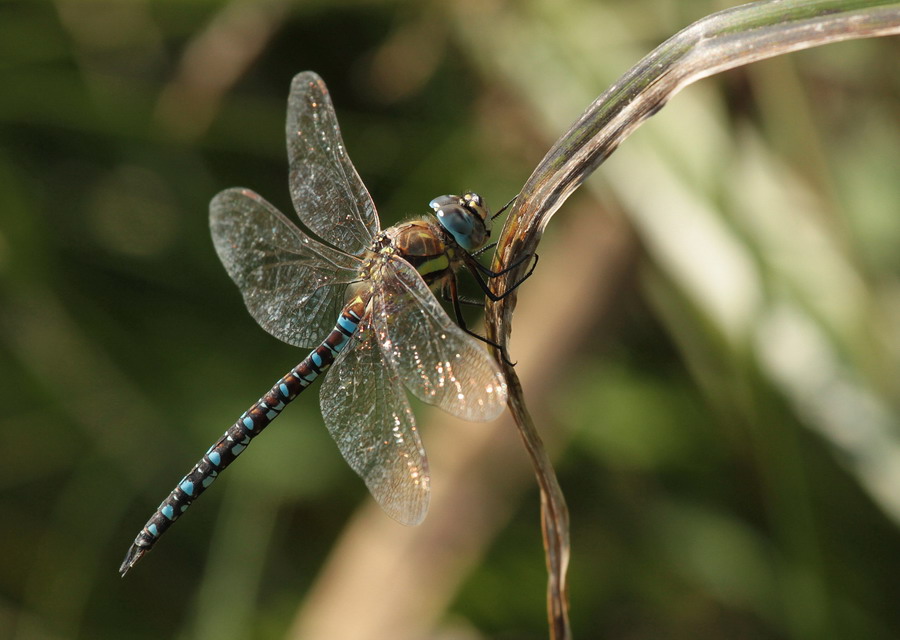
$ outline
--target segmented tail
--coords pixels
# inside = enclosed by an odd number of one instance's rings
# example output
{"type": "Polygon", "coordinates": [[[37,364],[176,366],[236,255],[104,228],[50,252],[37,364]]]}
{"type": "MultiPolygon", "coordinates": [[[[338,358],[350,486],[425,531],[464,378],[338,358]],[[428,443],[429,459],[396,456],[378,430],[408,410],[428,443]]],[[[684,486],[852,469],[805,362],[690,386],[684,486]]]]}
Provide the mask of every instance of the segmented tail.
{"type": "Polygon", "coordinates": [[[159,538],[215,479],[282,410],[332,364],[337,354],[344,349],[358,328],[368,299],[360,295],[356,297],[344,307],[334,328],[320,345],[278,382],[237,420],[201,458],[161,504],[138,534],[128,551],[119,571],[123,577],[156,543],[159,538]]]}

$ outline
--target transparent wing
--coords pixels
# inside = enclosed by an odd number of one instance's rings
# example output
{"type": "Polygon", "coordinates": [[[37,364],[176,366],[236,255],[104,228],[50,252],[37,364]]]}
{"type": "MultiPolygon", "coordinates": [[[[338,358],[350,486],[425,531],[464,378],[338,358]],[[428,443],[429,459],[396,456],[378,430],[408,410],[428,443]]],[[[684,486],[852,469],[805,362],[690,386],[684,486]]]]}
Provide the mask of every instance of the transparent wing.
{"type": "Polygon", "coordinates": [[[321,387],[320,402],[324,422],[347,462],[362,478],[379,505],[395,520],[408,525],[417,525],[424,519],[429,503],[430,481],[426,457],[405,392],[392,365],[384,360],[375,333],[364,318],[362,327],[351,345],[336,358],[321,387]]]}
{"type": "Polygon", "coordinates": [[[463,332],[448,316],[416,270],[404,260],[395,256],[384,258],[373,278],[373,323],[386,358],[399,373],[404,384],[415,396],[456,416],[473,421],[484,421],[496,418],[504,409],[507,397],[505,381],[496,363],[475,339],[463,332]]]}
{"type": "Polygon", "coordinates": [[[345,252],[357,255],[368,249],[374,236],[379,231],[379,222],[373,201],[346,153],[333,107],[325,84],[317,74],[308,71],[297,75],[292,82],[288,106],[287,128],[287,143],[290,171],[290,190],[294,206],[302,222],[320,237],[345,252]]]}
{"type": "Polygon", "coordinates": [[[220,192],[210,203],[210,225],[215,248],[225,268],[240,290],[250,313],[266,331],[287,343],[306,348],[317,346],[331,329],[344,303],[343,298],[347,283],[357,279],[361,262],[357,259],[311,239],[267,201],[251,190],[235,188],[220,192]]]}

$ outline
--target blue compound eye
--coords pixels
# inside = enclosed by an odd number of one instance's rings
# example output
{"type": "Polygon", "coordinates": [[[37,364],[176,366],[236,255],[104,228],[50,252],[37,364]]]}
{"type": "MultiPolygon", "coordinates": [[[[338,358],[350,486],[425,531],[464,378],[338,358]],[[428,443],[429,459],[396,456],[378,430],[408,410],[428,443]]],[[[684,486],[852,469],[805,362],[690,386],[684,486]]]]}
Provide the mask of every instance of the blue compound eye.
{"type": "Polygon", "coordinates": [[[483,245],[489,236],[490,216],[479,195],[467,192],[463,197],[452,195],[445,195],[434,199],[429,203],[434,211],[439,222],[453,237],[459,246],[468,251],[474,251],[483,245]]]}

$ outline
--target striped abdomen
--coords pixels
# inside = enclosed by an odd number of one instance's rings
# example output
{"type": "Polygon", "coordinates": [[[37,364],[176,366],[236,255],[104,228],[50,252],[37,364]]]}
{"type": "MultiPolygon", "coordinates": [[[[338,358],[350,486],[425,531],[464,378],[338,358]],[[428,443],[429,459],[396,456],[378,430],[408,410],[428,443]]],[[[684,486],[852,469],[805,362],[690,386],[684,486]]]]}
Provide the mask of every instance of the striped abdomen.
{"type": "Polygon", "coordinates": [[[120,574],[124,575],[152,547],[163,533],[247,446],[251,440],[279,415],[283,408],[307,387],[332,364],[337,354],[343,350],[357,330],[367,303],[367,297],[358,296],[344,307],[336,325],[324,341],[301,362],[275,384],[267,393],[241,416],[204,455],[161,504],[137,536],[120,568],[120,574]]]}

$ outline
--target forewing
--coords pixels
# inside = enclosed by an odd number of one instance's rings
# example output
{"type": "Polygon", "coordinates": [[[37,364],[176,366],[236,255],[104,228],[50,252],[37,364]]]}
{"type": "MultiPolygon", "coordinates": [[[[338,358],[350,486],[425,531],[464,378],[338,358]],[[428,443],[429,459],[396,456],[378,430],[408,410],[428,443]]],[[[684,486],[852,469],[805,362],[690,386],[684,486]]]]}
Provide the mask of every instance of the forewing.
{"type": "Polygon", "coordinates": [[[210,203],[210,225],[215,248],[228,273],[240,289],[249,312],[266,331],[287,343],[306,348],[313,348],[328,334],[340,312],[347,283],[358,279],[360,261],[310,238],[266,200],[251,190],[235,188],[220,192],[210,203]]]}
{"type": "Polygon", "coordinates": [[[290,172],[290,190],[294,206],[302,222],[320,237],[345,252],[357,255],[368,249],[374,236],[379,231],[379,222],[373,201],[346,153],[331,100],[325,84],[317,74],[308,71],[294,76],[288,105],[287,128],[287,142],[290,172]]]}
{"type": "Polygon", "coordinates": [[[402,258],[384,257],[373,278],[373,321],[382,349],[407,388],[418,398],[466,420],[483,421],[494,419],[504,410],[507,397],[506,384],[497,364],[475,339],[465,333],[451,320],[416,270],[402,258]]]}
{"type": "Polygon", "coordinates": [[[362,478],[379,505],[395,520],[408,525],[419,524],[424,518],[429,504],[430,480],[425,452],[418,434],[412,412],[399,379],[391,364],[385,361],[378,346],[376,335],[363,319],[363,326],[348,348],[339,355],[325,378],[320,391],[320,402],[324,422],[347,462],[362,478]]]}

